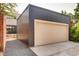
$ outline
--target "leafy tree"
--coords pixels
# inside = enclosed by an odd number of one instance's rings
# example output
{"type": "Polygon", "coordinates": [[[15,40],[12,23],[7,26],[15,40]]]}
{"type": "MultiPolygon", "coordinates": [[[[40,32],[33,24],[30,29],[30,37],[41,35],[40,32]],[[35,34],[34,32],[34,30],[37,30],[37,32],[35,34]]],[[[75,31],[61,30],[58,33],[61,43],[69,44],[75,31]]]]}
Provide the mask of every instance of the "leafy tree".
{"type": "Polygon", "coordinates": [[[16,18],[16,14],[15,7],[18,5],[15,3],[0,3],[0,15],[5,15],[10,16],[14,18],[16,18]]]}
{"type": "Polygon", "coordinates": [[[74,14],[70,13],[68,13],[62,10],[62,12],[61,13],[65,15],[67,15],[71,17],[71,24],[73,26],[70,26],[70,40],[77,42],[79,42],[79,3],[77,3],[77,5],[75,9],[74,8],[75,13],[74,14]],[[75,23],[73,22],[72,21],[77,21],[75,23]]]}
{"type": "Polygon", "coordinates": [[[75,20],[76,18],[79,22],[79,3],[77,3],[77,5],[75,9],[74,8],[75,13],[74,18],[75,16],[75,20]]]}
{"type": "Polygon", "coordinates": [[[71,20],[75,20],[74,15],[75,14],[69,13],[68,12],[68,16],[70,16],[71,20]]]}
{"type": "Polygon", "coordinates": [[[67,15],[67,12],[62,10],[61,13],[65,15],[67,15]]]}
{"type": "Polygon", "coordinates": [[[70,28],[70,35],[71,39],[70,40],[77,42],[79,42],[79,23],[78,21],[75,25],[70,28]]]}
{"type": "Polygon", "coordinates": [[[74,18],[78,21],[71,27],[70,28],[70,36],[72,41],[79,42],[79,3],[77,3],[77,5],[75,9],[74,8],[75,13],[74,18]]]}
{"type": "Polygon", "coordinates": [[[71,13],[67,13],[67,12],[62,10],[61,12],[62,14],[70,16],[71,20],[74,20],[74,15],[71,13]]]}

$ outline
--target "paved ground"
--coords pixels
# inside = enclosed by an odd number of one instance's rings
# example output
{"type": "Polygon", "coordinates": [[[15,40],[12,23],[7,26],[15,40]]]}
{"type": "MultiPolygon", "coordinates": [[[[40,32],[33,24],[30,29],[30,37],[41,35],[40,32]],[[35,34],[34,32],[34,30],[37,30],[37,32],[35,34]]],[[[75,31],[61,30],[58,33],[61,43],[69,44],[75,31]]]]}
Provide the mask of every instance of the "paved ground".
{"type": "Polygon", "coordinates": [[[31,47],[30,48],[28,47],[18,40],[11,40],[13,41],[8,41],[6,45],[6,50],[5,48],[4,56],[37,56],[35,55],[42,56],[78,56],[79,54],[79,43],[69,42],[71,41],[64,42],[53,44],[45,45],[43,46],[31,47]]]}
{"type": "Polygon", "coordinates": [[[79,54],[79,43],[72,42],[70,41],[66,41],[68,42],[63,42],[59,43],[46,45],[42,46],[31,47],[32,51],[33,51],[39,56],[78,56],[79,54]]]}
{"type": "Polygon", "coordinates": [[[18,40],[14,40],[12,41],[8,41],[6,44],[6,48],[4,54],[4,56],[35,56],[36,54],[30,49],[28,47],[18,40]]]}

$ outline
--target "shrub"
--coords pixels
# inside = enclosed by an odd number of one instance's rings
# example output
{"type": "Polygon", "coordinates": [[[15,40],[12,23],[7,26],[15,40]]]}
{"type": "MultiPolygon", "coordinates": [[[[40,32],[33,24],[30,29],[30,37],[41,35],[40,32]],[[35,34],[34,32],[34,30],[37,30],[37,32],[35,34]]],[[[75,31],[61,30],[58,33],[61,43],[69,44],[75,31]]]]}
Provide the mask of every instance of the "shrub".
{"type": "Polygon", "coordinates": [[[77,22],[77,23],[70,27],[70,40],[77,42],[79,42],[79,22],[77,22]]]}

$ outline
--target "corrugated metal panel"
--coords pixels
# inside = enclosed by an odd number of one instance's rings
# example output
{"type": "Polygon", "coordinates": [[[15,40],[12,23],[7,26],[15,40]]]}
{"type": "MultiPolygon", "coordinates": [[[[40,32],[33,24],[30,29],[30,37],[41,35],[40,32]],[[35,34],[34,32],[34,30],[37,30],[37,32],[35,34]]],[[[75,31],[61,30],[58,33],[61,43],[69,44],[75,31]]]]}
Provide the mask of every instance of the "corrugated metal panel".
{"type": "Polygon", "coordinates": [[[60,13],[55,12],[50,10],[39,7],[31,5],[30,6],[30,18],[32,18],[32,20],[37,19],[43,19],[44,20],[56,22],[65,23],[69,24],[70,21],[70,17],[62,14],[60,13]]]}
{"type": "Polygon", "coordinates": [[[22,40],[27,41],[28,37],[29,32],[28,34],[29,30],[29,8],[26,10],[25,10],[23,14],[20,14],[22,15],[18,18],[17,23],[17,35],[18,39],[22,40]]]}

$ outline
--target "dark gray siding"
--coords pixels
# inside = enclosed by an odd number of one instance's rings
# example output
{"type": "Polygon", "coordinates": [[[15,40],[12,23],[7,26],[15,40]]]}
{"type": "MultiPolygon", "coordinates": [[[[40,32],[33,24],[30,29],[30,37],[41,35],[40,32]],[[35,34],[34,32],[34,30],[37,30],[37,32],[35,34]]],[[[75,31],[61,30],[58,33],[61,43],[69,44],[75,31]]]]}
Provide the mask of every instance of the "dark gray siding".
{"type": "Polygon", "coordinates": [[[43,19],[44,20],[56,22],[65,23],[69,24],[70,23],[69,19],[70,21],[70,17],[56,12],[49,10],[39,7],[31,5],[30,6],[30,12],[31,16],[29,16],[33,19],[31,20],[36,19],[43,19]]]}
{"type": "Polygon", "coordinates": [[[29,33],[29,7],[19,16],[19,18],[17,19],[17,38],[21,40],[27,40],[28,38],[26,38],[28,36],[29,33]],[[26,36],[26,37],[25,37],[26,36]]]}

